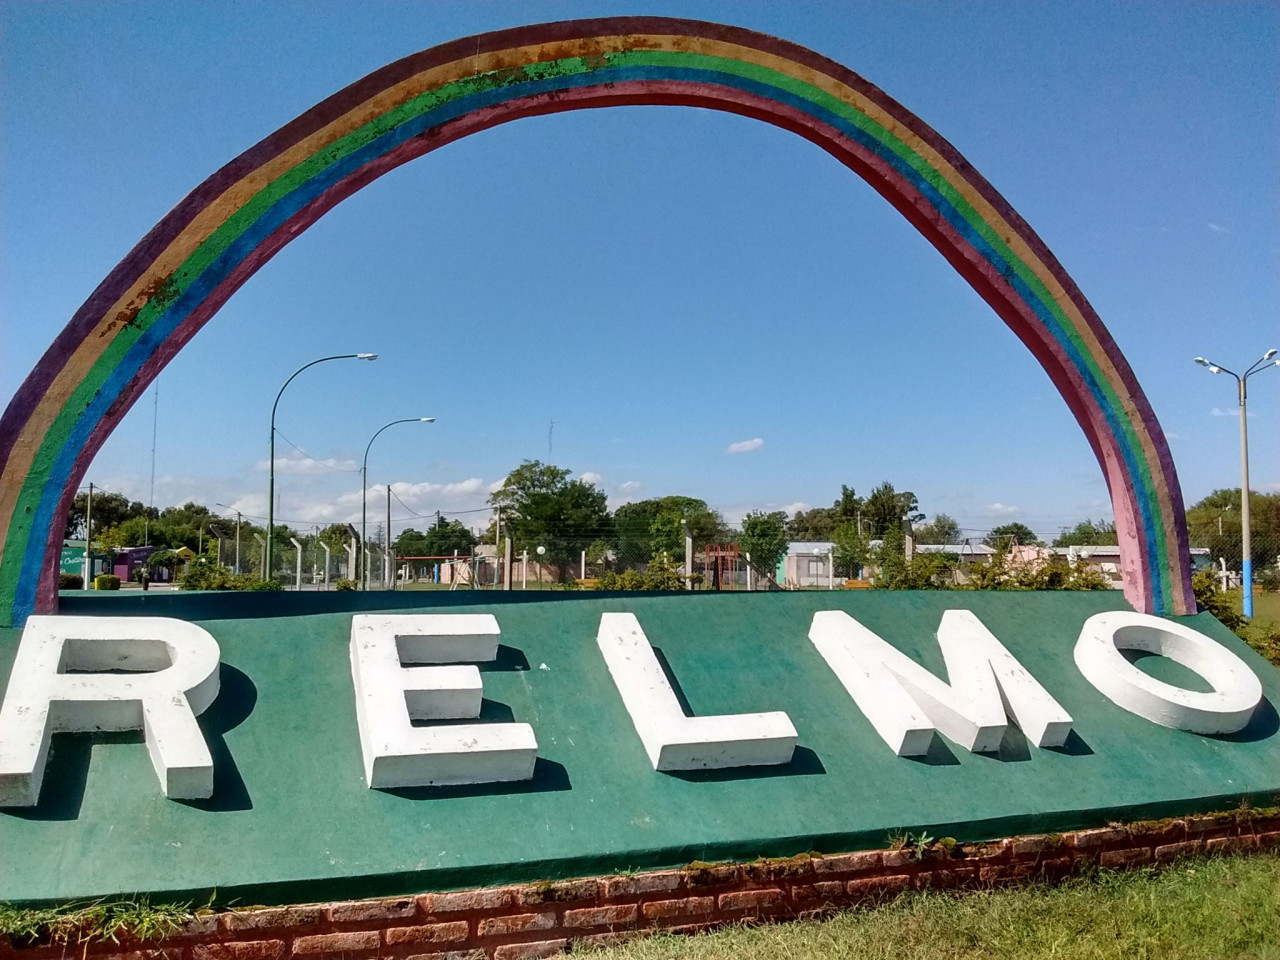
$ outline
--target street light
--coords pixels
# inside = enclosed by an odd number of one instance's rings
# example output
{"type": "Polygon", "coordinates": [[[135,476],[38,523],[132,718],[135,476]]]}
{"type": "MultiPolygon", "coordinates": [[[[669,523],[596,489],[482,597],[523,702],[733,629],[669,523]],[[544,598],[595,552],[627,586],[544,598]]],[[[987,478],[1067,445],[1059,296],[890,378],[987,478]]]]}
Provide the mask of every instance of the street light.
{"type": "MultiPolygon", "coordinates": [[[[362,486],[362,515],[360,557],[361,565],[360,569],[361,575],[360,581],[362,590],[367,590],[367,570],[366,549],[367,517],[367,462],[369,451],[374,441],[383,431],[396,424],[414,422],[431,423],[435,422],[435,417],[420,417],[394,420],[384,425],[375,432],[367,444],[361,468],[362,486]]],[[[387,532],[388,543],[390,539],[390,528],[387,532]]]]}
{"type": "Polygon", "coordinates": [[[1253,614],[1251,535],[1250,525],[1247,422],[1247,380],[1251,375],[1271,366],[1280,366],[1280,360],[1273,360],[1278,350],[1272,347],[1241,376],[1202,357],[1195,357],[1194,362],[1207,368],[1214,374],[1225,372],[1236,378],[1240,419],[1242,478],[1242,506],[1241,513],[1242,535],[1242,604],[1244,617],[1252,619],[1253,614]]]}
{"type": "Polygon", "coordinates": [[[240,565],[240,529],[242,513],[238,510],[220,502],[215,502],[215,505],[236,513],[236,539],[235,562],[235,572],[238,576],[241,572],[240,565]]]}
{"type": "Polygon", "coordinates": [[[281,396],[292,380],[305,370],[314,365],[333,360],[343,359],[376,360],[379,356],[374,353],[358,353],[354,354],[327,356],[307,363],[294,372],[285,382],[278,393],[272,406],[269,451],[269,476],[268,519],[264,560],[265,567],[262,574],[263,579],[270,579],[274,525],[274,455],[276,430],[275,425],[276,410],[281,396]]]}

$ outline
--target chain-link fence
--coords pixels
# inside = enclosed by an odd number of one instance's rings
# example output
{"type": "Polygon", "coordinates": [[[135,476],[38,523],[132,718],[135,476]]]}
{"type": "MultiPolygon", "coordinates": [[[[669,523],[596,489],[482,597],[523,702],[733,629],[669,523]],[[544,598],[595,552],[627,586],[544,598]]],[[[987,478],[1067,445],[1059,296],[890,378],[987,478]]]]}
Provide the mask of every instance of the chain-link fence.
{"type": "MultiPolygon", "coordinates": [[[[380,589],[452,589],[570,590],[575,589],[638,590],[673,589],[716,590],[777,589],[773,570],[761,570],[751,564],[735,543],[689,544],[612,536],[612,531],[578,530],[563,532],[550,528],[537,537],[502,536],[500,550],[491,543],[475,545],[470,554],[430,557],[393,557],[384,565],[380,548],[371,545],[369,587],[380,589]]],[[[282,584],[291,585],[293,580],[280,577],[282,584]]]]}
{"type": "MultiPolygon", "coordinates": [[[[273,546],[273,576],[286,589],[318,590],[335,589],[340,581],[365,579],[370,589],[674,589],[717,590],[822,589],[875,583],[875,569],[867,565],[850,583],[849,571],[832,561],[832,543],[793,542],[775,570],[752,562],[737,542],[690,543],[691,562],[686,564],[686,545],[678,539],[619,537],[612,530],[548,530],[540,537],[512,537],[509,562],[505,554],[508,538],[504,529],[501,553],[489,542],[451,555],[399,557],[376,542],[367,543],[362,555],[356,537],[328,551],[317,536],[300,539],[301,550],[288,539],[273,546]]],[[[989,563],[996,553],[1015,563],[1044,562],[1051,554],[1092,568],[1117,590],[1123,587],[1119,549],[1114,543],[1065,547],[1021,543],[1009,536],[977,531],[950,544],[911,543],[915,555],[955,554],[952,575],[956,585],[965,585],[974,566],[989,563]]],[[[1242,537],[1226,529],[1205,544],[1192,537],[1191,550],[1194,570],[1212,569],[1224,590],[1240,589],[1242,579],[1242,537]]],[[[1280,536],[1257,529],[1251,539],[1254,591],[1260,593],[1280,593],[1280,536]]],[[[238,572],[261,577],[265,544],[258,537],[240,542],[238,572]]],[[[235,544],[230,539],[220,542],[220,562],[236,570],[235,544]]]]}

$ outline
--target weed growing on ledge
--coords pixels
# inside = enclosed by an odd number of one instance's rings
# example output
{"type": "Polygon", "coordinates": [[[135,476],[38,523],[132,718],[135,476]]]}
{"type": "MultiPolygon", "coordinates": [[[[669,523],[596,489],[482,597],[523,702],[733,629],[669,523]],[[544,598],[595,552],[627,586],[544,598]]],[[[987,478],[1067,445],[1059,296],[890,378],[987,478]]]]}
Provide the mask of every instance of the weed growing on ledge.
{"type": "Polygon", "coordinates": [[[61,944],[118,941],[121,937],[156,941],[172,934],[194,915],[192,904],[152,904],[146,896],[133,900],[79,902],[44,908],[19,908],[0,901],[0,935],[7,935],[18,945],[48,942],[61,944]]]}

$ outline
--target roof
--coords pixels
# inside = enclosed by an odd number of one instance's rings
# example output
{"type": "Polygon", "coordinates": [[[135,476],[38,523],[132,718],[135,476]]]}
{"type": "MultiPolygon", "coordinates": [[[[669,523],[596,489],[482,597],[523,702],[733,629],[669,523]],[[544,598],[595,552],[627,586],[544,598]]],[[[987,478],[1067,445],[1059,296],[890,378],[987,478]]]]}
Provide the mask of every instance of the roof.
{"type": "Polygon", "coordinates": [[[918,553],[952,553],[960,555],[977,555],[988,556],[996,553],[995,549],[984,543],[967,543],[960,544],[914,544],[914,550],[918,553]]]}

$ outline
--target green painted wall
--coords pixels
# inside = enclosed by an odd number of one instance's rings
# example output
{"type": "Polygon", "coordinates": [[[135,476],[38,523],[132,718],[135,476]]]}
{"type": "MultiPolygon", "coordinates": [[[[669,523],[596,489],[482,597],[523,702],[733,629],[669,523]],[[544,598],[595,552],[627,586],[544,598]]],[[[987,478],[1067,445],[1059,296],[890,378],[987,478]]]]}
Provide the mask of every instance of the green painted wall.
{"type": "MultiPolygon", "coordinates": [[[[0,900],[62,900],[144,890],[166,896],[217,889],[221,898],[263,903],[386,894],[720,859],[882,846],[888,832],[906,828],[971,840],[1233,805],[1243,794],[1266,800],[1280,792],[1280,736],[1269,704],[1243,734],[1213,739],[1161,728],[1111,705],[1077,673],[1071,654],[1081,624],[1093,612],[1128,608],[1120,594],[834,592],[630,597],[583,595],[533,600],[480,593],[432,602],[496,614],[502,629],[502,657],[484,670],[487,717],[530,722],[540,745],[533,784],[370,792],[363,781],[348,659],[349,611],[261,617],[271,597],[77,598],[75,612],[203,614],[201,622],[223,647],[223,694],[202,720],[215,757],[216,798],[179,803],[163,798],[139,735],[57,736],[39,808],[0,813],[0,900]],[[842,608],[935,671],[943,669],[933,632],[949,607],[970,608],[1074,716],[1079,740],[1067,751],[1039,750],[1008,740],[1002,757],[976,756],[941,740],[927,762],[893,756],[806,638],[813,611],[842,608]],[[799,731],[801,750],[788,769],[670,775],[653,772],[594,643],[599,617],[603,611],[634,611],[697,714],[785,709],[799,731]],[[239,618],[213,620],[220,609],[239,618]]],[[[1271,703],[1280,698],[1280,674],[1209,616],[1188,621],[1241,655],[1258,672],[1271,703]]],[[[0,678],[7,678],[20,631],[0,629],[0,678]]],[[[389,596],[367,595],[342,601],[366,607],[389,596]]],[[[423,606],[422,594],[394,601],[423,606]]],[[[1167,665],[1164,679],[1186,679],[1167,665]]]]}

